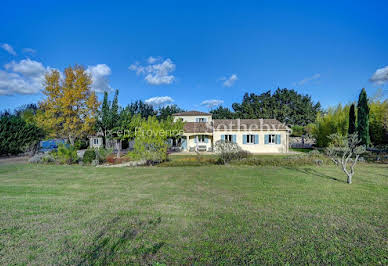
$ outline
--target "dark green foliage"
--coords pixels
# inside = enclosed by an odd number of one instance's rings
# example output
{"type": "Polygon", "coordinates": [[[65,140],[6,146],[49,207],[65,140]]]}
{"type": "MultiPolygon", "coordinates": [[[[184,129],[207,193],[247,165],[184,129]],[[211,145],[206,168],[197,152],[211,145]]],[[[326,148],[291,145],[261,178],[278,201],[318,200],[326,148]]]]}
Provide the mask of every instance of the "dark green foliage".
{"type": "Polygon", "coordinates": [[[157,115],[157,111],[155,110],[154,109],[152,105],[147,104],[140,100],[138,100],[130,104],[125,108],[130,115],[132,116],[136,114],[140,114],[142,118],[147,118],[150,116],[155,116],[157,115]]]}
{"type": "Polygon", "coordinates": [[[304,126],[315,121],[317,113],[322,109],[319,102],[314,104],[310,96],[300,94],[296,91],[292,89],[291,90],[284,88],[286,89],[277,89],[271,96],[271,91],[268,91],[259,95],[252,93],[250,94],[246,93],[241,104],[235,102],[232,106],[235,111],[236,118],[247,119],[258,119],[256,118],[270,119],[274,118],[284,123],[304,126]]]}
{"type": "Polygon", "coordinates": [[[176,113],[183,112],[184,112],[184,110],[180,108],[176,105],[167,105],[169,106],[162,107],[158,110],[158,114],[157,117],[159,121],[164,120],[165,120],[170,116],[176,113]]]}
{"type": "Polygon", "coordinates": [[[304,128],[303,126],[295,125],[291,127],[292,131],[291,136],[298,137],[300,137],[305,134],[304,128]]]}
{"type": "Polygon", "coordinates": [[[361,142],[360,144],[364,145],[369,146],[370,142],[369,129],[369,109],[367,95],[365,89],[363,88],[359,96],[358,104],[357,109],[357,132],[361,142]]]}
{"type": "Polygon", "coordinates": [[[42,130],[33,124],[28,123],[24,121],[21,117],[13,115],[5,115],[0,118],[0,154],[3,155],[12,154],[16,154],[27,151],[31,150],[39,141],[44,135],[42,130]]]}
{"type": "Polygon", "coordinates": [[[352,134],[356,132],[356,124],[355,107],[353,103],[350,107],[349,114],[349,121],[348,134],[352,134]]]}
{"type": "Polygon", "coordinates": [[[228,108],[220,106],[219,107],[215,109],[210,111],[211,114],[213,119],[233,119],[235,118],[235,114],[228,108]]]}
{"type": "Polygon", "coordinates": [[[94,160],[96,159],[96,153],[94,149],[89,149],[85,151],[83,158],[83,162],[87,164],[89,164],[94,160]]]}
{"type": "Polygon", "coordinates": [[[116,90],[115,93],[113,101],[111,103],[108,99],[108,93],[104,91],[104,97],[103,102],[101,106],[101,108],[98,112],[98,115],[96,123],[96,128],[97,130],[102,132],[104,137],[108,137],[109,131],[114,129],[114,128],[118,126],[120,117],[118,101],[118,90],[116,90]]]}

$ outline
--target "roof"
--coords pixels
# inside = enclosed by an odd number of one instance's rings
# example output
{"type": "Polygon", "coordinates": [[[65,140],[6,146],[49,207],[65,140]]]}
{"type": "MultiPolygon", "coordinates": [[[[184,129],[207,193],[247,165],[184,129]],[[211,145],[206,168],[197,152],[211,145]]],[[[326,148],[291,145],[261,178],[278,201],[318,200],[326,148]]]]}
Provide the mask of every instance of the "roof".
{"type": "Polygon", "coordinates": [[[173,116],[212,116],[210,115],[212,114],[203,112],[197,111],[189,111],[185,112],[177,113],[173,114],[173,116]]]}
{"type": "Polygon", "coordinates": [[[213,132],[213,128],[211,124],[210,123],[202,122],[185,122],[184,125],[184,132],[187,133],[211,133],[213,132]]]}
{"type": "Polygon", "coordinates": [[[250,130],[255,131],[259,130],[263,131],[268,130],[288,130],[289,128],[285,125],[279,121],[275,119],[214,119],[213,124],[214,130],[218,131],[227,130],[250,130]]]}

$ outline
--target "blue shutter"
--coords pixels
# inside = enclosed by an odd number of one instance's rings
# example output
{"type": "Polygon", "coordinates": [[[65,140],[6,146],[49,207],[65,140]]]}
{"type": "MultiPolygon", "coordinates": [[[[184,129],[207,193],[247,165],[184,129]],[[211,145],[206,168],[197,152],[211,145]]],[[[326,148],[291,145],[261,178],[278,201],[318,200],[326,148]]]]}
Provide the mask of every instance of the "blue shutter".
{"type": "Polygon", "coordinates": [[[236,143],[236,135],[232,135],[232,142],[235,143],[236,143]]]}
{"type": "Polygon", "coordinates": [[[255,139],[254,143],[257,144],[259,143],[259,136],[257,135],[255,135],[255,139]]]}
{"type": "Polygon", "coordinates": [[[269,135],[265,135],[265,144],[269,144],[269,135]]]}
{"type": "Polygon", "coordinates": [[[221,135],[221,140],[224,141],[225,141],[225,135],[221,135]]]}
{"type": "Polygon", "coordinates": [[[194,140],[196,144],[198,141],[198,136],[195,136],[194,140]]]}
{"type": "Polygon", "coordinates": [[[247,142],[247,135],[243,135],[243,144],[246,144],[247,142]]]}
{"type": "Polygon", "coordinates": [[[281,135],[276,135],[276,144],[281,144],[281,135]]]}
{"type": "Polygon", "coordinates": [[[205,136],[205,143],[208,143],[208,138],[209,137],[205,136]]]}

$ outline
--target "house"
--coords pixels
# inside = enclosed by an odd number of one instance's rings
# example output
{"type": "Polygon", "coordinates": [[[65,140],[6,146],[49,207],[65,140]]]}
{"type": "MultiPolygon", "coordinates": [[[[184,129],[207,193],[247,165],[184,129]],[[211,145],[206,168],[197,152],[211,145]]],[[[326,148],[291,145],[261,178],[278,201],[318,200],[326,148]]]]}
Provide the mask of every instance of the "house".
{"type": "Polygon", "coordinates": [[[184,151],[212,151],[216,141],[221,140],[233,142],[237,143],[242,149],[254,153],[288,153],[290,128],[275,119],[212,119],[212,115],[208,113],[196,111],[190,111],[186,112],[178,113],[173,114],[174,121],[181,119],[184,123],[184,135],[173,141],[172,146],[178,147],[184,151]]]}

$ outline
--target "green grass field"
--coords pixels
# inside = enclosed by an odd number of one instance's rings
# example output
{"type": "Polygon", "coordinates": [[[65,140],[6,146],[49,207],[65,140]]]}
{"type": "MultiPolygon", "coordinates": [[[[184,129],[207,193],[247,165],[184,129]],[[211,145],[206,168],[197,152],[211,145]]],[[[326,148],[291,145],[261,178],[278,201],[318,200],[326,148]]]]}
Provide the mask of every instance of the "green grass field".
{"type": "Polygon", "coordinates": [[[270,264],[300,263],[329,264],[388,264],[388,165],[359,165],[352,186],[345,183],[345,177],[339,169],[332,167],[301,167],[297,168],[269,167],[210,166],[196,167],[100,168],[71,166],[14,164],[0,166],[0,264],[120,264],[124,263],[147,264],[165,263],[170,264],[238,264],[247,263],[270,264]]]}

